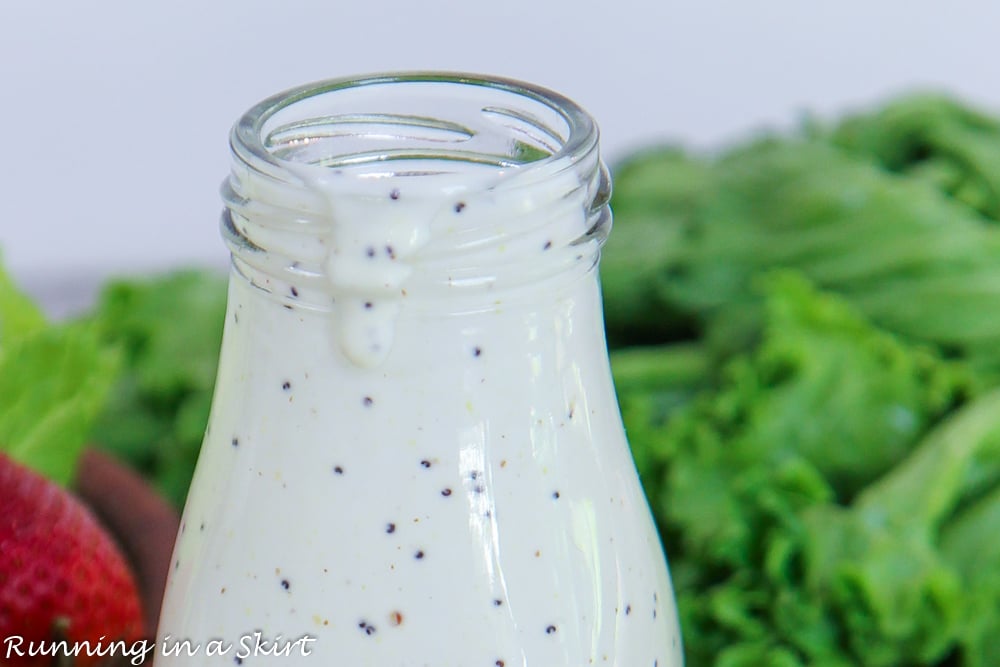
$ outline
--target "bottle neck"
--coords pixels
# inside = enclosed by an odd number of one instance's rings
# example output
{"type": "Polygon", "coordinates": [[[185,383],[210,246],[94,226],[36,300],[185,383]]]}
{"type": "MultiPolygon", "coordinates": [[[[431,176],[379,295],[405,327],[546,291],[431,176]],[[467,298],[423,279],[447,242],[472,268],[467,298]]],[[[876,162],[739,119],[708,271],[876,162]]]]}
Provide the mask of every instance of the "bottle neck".
{"type": "Polygon", "coordinates": [[[594,189],[606,188],[606,175],[599,171],[588,181],[581,181],[576,173],[564,174],[511,188],[497,187],[479,190],[467,186],[449,193],[421,192],[420,183],[388,179],[377,195],[344,191],[351,183],[313,182],[307,194],[321,201],[312,225],[288,212],[276,212],[274,202],[303,193],[292,191],[270,193],[270,201],[237,197],[227,183],[228,207],[222,218],[223,234],[241,271],[266,290],[272,282],[297,294],[300,304],[322,309],[330,306],[338,298],[444,297],[459,292],[487,292],[536,284],[563,273],[573,274],[595,263],[611,222],[605,195],[595,194],[594,189]]]}
{"type": "Polygon", "coordinates": [[[441,199],[413,195],[413,201],[402,200],[413,191],[401,188],[382,198],[330,195],[329,224],[312,233],[276,230],[273,220],[246,210],[225,212],[223,224],[237,274],[255,288],[258,298],[277,302],[286,308],[330,313],[344,354],[361,367],[380,365],[392,350],[399,319],[405,315],[447,317],[470,312],[495,311],[498,322],[512,305],[542,311],[596,279],[596,267],[610,217],[606,206],[592,212],[586,185],[562,179],[509,193],[498,189],[478,192],[468,191],[441,199]]]}
{"type": "Polygon", "coordinates": [[[250,283],[288,306],[335,313],[345,354],[360,366],[378,366],[391,351],[395,322],[406,308],[438,309],[442,312],[483,308],[518,291],[559,288],[592,272],[610,224],[608,176],[598,156],[596,131],[586,114],[555,94],[494,80],[469,81],[432,75],[340,82],[303,89],[263,103],[249,113],[233,131],[233,172],[224,185],[223,233],[232,251],[234,266],[250,283]],[[400,103],[423,111],[401,113],[400,103]]]}

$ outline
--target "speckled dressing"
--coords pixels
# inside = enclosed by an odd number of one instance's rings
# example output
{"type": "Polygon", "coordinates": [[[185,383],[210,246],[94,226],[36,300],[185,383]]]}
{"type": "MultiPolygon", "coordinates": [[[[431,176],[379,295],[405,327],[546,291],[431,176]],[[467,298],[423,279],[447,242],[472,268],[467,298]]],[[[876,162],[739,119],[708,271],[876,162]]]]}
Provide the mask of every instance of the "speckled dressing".
{"type": "Polygon", "coordinates": [[[255,630],[270,638],[312,636],[310,655],[236,655],[157,656],[157,665],[321,665],[353,667],[572,667],[587,665],[677,667],[682,664],[678,624],[667,569],[625,440],[608,368],[596,271],[600,239],[591,233],[593,189],[574,171],[554,167],[546,174],[544,161],[530,180],[484,184],[481,176],[444,190],[419,178],[378,178],[353,193],[350,168],[302,178],[314,205],[334,222],[325,232],[288,240],[250,213],[229,220],[230,229],[251,242],[236,248],[216,397],[183,522],[200,528],[179,534],[158,634],[204,643],[215,638],[234,643],[255,630]],[[457,255],[474,270],[450,276],[457,255]]]}

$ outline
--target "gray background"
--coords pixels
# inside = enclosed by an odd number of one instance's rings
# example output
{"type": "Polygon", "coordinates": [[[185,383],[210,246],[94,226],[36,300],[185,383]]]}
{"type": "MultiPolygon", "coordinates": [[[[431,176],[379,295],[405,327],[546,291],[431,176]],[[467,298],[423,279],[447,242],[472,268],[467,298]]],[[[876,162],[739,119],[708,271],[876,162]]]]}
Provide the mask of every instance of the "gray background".
{"type": "Polygon", "coordinates": [[[1000,3],[843,0],[839,2],[710,0],[697,2],[507,0],[491,3],[401,0],[347,2],[303,0],[176,0],[169,2],[110,0],[0,0],[0,245],[6,263],[29,289],[51,301],[57,294],[72,303],[85,301],[90,287],[105,276],[193,264],[224,266],[225,252],[217,234],[218,186],[227,169],[227,130],[235,118],[256,100],[294,85],[327,77],[396,69],[450,69],[505,75],[552,87],[576,99],[594,114],[602,127],[604,152],[611,162],[644,143],[672,140],[700,147],[714,147],[764,126],[792,126],[806,109],[827,116],[913,88],[944,88],[1000,112],[1000,3]]]}

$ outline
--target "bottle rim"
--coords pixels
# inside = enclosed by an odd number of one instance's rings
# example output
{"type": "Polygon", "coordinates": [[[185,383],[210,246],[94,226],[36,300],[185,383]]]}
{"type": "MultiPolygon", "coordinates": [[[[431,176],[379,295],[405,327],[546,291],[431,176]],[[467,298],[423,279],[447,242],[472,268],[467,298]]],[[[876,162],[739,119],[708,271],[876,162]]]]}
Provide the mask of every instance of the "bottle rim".
{"type": "MultiPolygon", "coordinates": [[[[300,183],[303,169],[321,170],[331,164],[318,165],[283,157],[268,145],[268,126],[282,113],[329,95],[365,88],[406,84],[445,84],[468,88],[483,88],[534,104],[561,120],[565,127],[558,129],[544,126],[544,121],[537,117],[518,115],[514,119],[533,126],[548,143],[546,154],[516,165],[497,164],[496,181],[504,181],[504,188],[517,187],[517,182],[531,183],[530,175],[540,171],[549,176],[569,170],[597,151],[599,140],[599,130],[593,118],[573,100],[548,88],[509,78],[468,73],[441,71],[405,71],[378,73],[328,79],[302,85],[271,96],[254,105],[234,124],[230,136],[231,150],[237,161],[255,172],[280,182],[300,183]],[[518,166],[513,170],[503,170],[507,166],[518,166]]],[[[449,127],[460,132],[464,128],[442,121],[435,127],[442,129],[449,127]]],[[[372,161],[386,162],[385,156],[373,156],[372,161]]],[[[523,128],[512,128],[512,132],[523,132],[523,128]]],[[[351,155],[343,155],[345,161],[351,161],[351,155]]]]}

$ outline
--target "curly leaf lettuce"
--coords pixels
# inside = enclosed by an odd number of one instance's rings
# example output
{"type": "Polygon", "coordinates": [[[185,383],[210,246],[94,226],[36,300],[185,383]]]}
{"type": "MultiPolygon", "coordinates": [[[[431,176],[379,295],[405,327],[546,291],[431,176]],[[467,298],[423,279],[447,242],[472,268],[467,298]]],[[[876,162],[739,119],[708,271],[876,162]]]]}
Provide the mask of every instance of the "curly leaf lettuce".
{"type": "MultiPolygon", "coordinates": [[[[818,291],[798,273],[779,273],[763,279],[761,338],[750,353],[732,358],[721,370],[717,387],[676,408],[665,424],[626,423],[639,460],[658,464],[660,474],[648,485],[672,562],[690,664],[745,665],[758,664],[891,665],[844,638],[858,630],[852,616],[870,615],[870,608],[848,604],[843,597],[846,584],[819,585],[821,566],[810,554],[849,554],[848,564],[874,575],[890,561],[874,541],[858,551],[845,551],[865,536],[835,520],[812,520],[871,495],[868,486],[894,469],[916,449],[925,431],[964,402],[972,390],[965,370],[874,327],[843,299],[818,291]]],[[[896,600],[874,608],[877,619],[870,619],[868,634],[893,631],[904,604],[896,600]]],[[[928,638],[925,654],[939,647],[940,636],[928,638]]],[[[946,596],[955,587],[953,578],[939,583],[946,596]]],[[[867,637],[865,646],[879,646],[877,638],[867,637]]]]}

